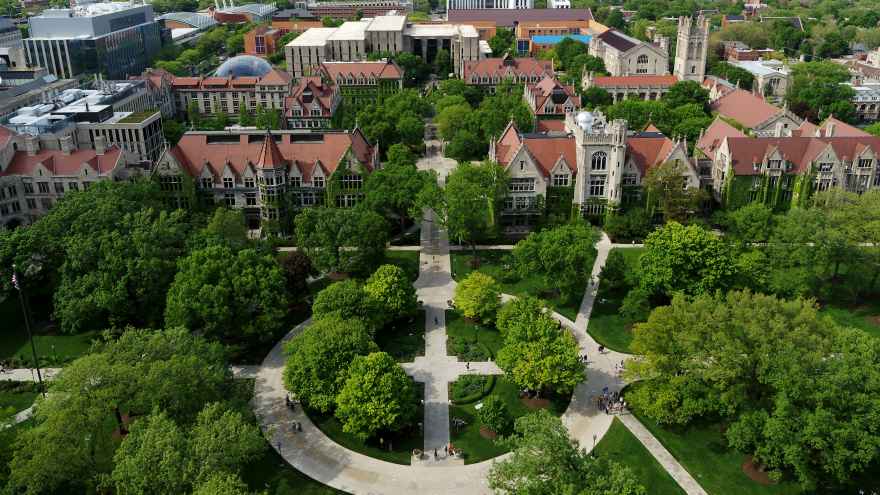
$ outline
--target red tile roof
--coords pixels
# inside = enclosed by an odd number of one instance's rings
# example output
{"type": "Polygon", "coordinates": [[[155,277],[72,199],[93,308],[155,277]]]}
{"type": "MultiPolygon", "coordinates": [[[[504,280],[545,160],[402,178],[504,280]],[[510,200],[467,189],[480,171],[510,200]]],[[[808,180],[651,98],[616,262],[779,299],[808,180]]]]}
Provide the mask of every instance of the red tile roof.
{"type": "Polygon", "coordinates": [[[286,116],[292,116],[292,109],[295,103],[302,108],[310,109],[314,101],[317,101],[321,108],[322,112],[322,116],[328,117],[332,114],[333,101],[334,97],[337,93],[336,87],[333,83],[323,81],[321,77],[313,76],[300,78],[297,84],[293,89],[291,96],[285,99],[286,116]]]}
{"type": "Polygon", "coordinates": [[[326,62],[322,63],[322,68],[332,81],[337,81],[340,76],[351,76],[356,78],[363,77],[373,77],[377,79],[402,79],[403,75],[403,71],[397,64],[392,61],[366,61],[364,62],[326,62]]]}
{"type": "Polygon", "coordinates": [[[749,128],[753,128],[774,116],[782,112],[783,110],[767,102],[762,98],[744,90],[736,89],[722,96],[710,104],[711,109],[726,117],[731,118],[749,128]]]}
{"type": "MultiPolygon", "coordinates": [[[[209,142],[209,135],[228,135],[221,133],[187,132],[170,152],[190,176],[199,176],[206,167],[214,176],[220,176],[227,163],[237,175],[242,175],[249,166],[257,167],[261,160],[264,165],[281,162],[288,167],[296,166],[305,181],[309,181],[316,166],[321,166],[327,175],[335,171],[346,152],[350,148],[359,161],[371,170],[374,153],[374,147],[368,143],[362,133],[357,129],[352,132],[323,132],[321,141],[296,141],[291,139],[297,134],[283,133],[274,137],[275,146],[265,146],[265,134],[239,133],[237,142],[209,142]]],[[[316,132],[308,135],[315,136],[316,132]]]]}
{"type": "Polygon", "coordinates": [[[536,130],[538,132],[565,132],[565,123],[563,120],[553,119],[537,119],[536,130]]]}
{"type": "Polygon", "coordinates": [[[601,76],[593,78],[592,85],[603,87],[613,87],[628,86],[632,87],[651,86],[657,86],[666,87],[671,86],[678,82],[677,76],[671,75],[633,75],[631,76],[601,76]]]}
{"type": "Polygon", "coordinates": [[[171,83],[173,88],[184,89],[208,89],[212,90],[232,88],[240,88],[259,85],[268,86],[281,86],[289,84],[291,77],[285,72],[274,69],[261,77],[246,76],[242,77],[174,77],[171,83]]]}
{"type": "Polygon", "coordinates": [[[569,136],[554,136],[520,135],[515,126],[511,122],[499,140],[495,143],[496,161],[504,167],[509,166],[517,151],[524,146],[544,176],[548,177],[560,158],[564,158],[569,169],[573,175],[577,172],[576,140],[569,136]]]}
{"type": "Polygon", "coordinates": [[[731,137],[726,140],[730,151],[733,169],[737,175],[753,175],[760,173],[754,169],[754,164],[763,162],[766,156],[778,149],[782,154],[784,160],[793,164],[793,168],[788,172],[799,173],[807,171],[810,165],[820,153],[830,146],[838,158],[845,161],[851,161],[863,151],[868,148],[872,149],[875,153],[880,152],[880,137],[870,136],[857,137],[795,137],[773,138],[731,137]]]}
{"type": "Polygon", "coordinates": [[[0,176],[17,175],[32,175],[38,164],[43,164],[53,175],[64,176],[78,176],[84,163],[99,175],[106,174],[115,169],[119,163],[123,152],[116,146],[106,148],[104,155],[97,155],[94,149],[81,149],[73,151],[68,155],[59,150],[50,150],[42,149],[32,156],[23,151],[16,151],[8,167],[2,172],[0,176]]]}
{"type": "Polygon", "coordinates": [[[705,154],[708,158],[713,159],[718,148],[726,137],[745,137],[745,134],[720,118],[716,118],[700,137],[696,144],[696,148],[705,154]]]}
{"type": "Polygon", "coordinates": [[[581,98],[577,96],[573,86],[564,85],[554,78],[546,75],[540,83],[528,85],[528,88],[534,98],[535,104],[534,113],[537,115],[558,114],[562,112],[546,112],[544,107],[548,98],[555,93],[562,95],[567,99],[571,100],[575,109],[580,108],[581,104],[581,98]]]}
{"type": "Polygon", "coordinates": [[[507,77],[514,77],[518,80],[520,76],[553,77],[554,73],[552,65],[552,61],[540,60],[533,58],[515,58],[514,57],[489,58],[464,62],[463,80],[467,83],[472,84],[480,83],[480,81],[471,81],[471,77],[488,77],[491,85],[492,81],[496,76],[500,81],[507,77]]]}
{"type": "Polygon", "coordinates": [[[641,176],[645,176],[649,169],[662,163],[666,160],[673,149],[675,143],[658,131],[648,129],[644,132],[627,138],[626,142],[627,150],[626,149],[627,157],[631,158],[639,169],[641,176]]]}

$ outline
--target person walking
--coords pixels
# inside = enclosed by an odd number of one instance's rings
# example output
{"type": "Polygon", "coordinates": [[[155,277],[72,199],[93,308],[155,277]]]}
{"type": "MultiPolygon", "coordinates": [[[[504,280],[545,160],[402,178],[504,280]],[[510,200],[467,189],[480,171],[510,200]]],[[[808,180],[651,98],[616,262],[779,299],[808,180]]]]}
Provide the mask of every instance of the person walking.
{"type": "Polygon", "coordinates": [[[438,455],[436,447],[434,450],[434,456],[435,462],[438,458],[438,455]]]}
{"type": "Polygon", "coordinates": [[[471,369],[469,367],[469,362],[466,362],[466,370],[467,370],[471,369]]]}

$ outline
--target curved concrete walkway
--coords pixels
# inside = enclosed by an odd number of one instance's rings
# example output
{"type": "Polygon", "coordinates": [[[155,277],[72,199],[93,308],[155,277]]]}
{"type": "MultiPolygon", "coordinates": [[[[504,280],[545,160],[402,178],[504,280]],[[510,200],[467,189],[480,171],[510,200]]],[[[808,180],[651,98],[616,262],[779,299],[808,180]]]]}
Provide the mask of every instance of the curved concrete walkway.
{"type": "MultiPolygon", "coordinates": [[[[442,462],[416,462],[409,466],[394,464],[356,453],[337,444],[319,430],[299,408],[292,411],[285,407],[282,373],[285,360],[283,345],[308,325],[308,321],[297,327],[274,347],[256,374],[254,410],[271,443],[291,465],[318,481],[338,489],[359,494],[435,493],[440,494],[488,494],[487,475],[494,460],[468,465],[452,465],[442,462]],[[303,431],[294,434],[290,425],[296,422],[302,423],[303,431]]],[[[426,356],[403,366],[411,376],[426,383],[425,450],[448,443],[448,382],[464,372],[465,366],[446,353],[445,310],[456,283],[452,280],[448,242],[433,223],[429,211],[422,228],[422,253],[420,257],[420,275],[415,285],[426,312],[426,356]]],[[[573,333],[581,348],[581,353],[590,356],[586,382],[577,387],[562,419],[581,446],[590,451],[609,428],[613,417],[597,410],[594,399],[606,387],[618,391],[623,384],[614,367],[628,356],[610,351],[598,355],[596,342],[586,333],[586,325],[598,287],[590,285],[585,294],[575,323],[557,313],[552,315],[573,333]]],[[[606,236],[598,245],[599,254],[593,268],[593,275],[596,280],[612,245],[606,236]]],[[[496,373],[500,371],[491,363],[473,363],[481,372],[496,373]]]]}

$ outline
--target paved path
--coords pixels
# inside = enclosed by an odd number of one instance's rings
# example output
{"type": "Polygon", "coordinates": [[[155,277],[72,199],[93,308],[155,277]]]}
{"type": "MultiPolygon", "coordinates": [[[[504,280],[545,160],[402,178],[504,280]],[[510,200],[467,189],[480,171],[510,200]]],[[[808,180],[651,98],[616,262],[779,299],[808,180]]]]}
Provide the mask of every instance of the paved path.
{"type": "MultiPolygon", "coordinates": [[[[0,381],[4,380],[8,381],[25,382],[32,381],[36,382],[37,378],[36,371],[30,368],[19,368],[15,369],[7,369],[0,373],[0,381]]],[[[41,374],[44,381],[50,380],[60,372],[61,368],[41,368],[41,374]]]]}
{"type": "Polygon", "coordinates": [[[689,495],[707,495],[706,491],[697,482],[645,427],[635,416],[629,414],[625,414],[618,417],[622,422],[633,434],[648,450],[657,460],[670,475],[685,491],[689,495]]]}

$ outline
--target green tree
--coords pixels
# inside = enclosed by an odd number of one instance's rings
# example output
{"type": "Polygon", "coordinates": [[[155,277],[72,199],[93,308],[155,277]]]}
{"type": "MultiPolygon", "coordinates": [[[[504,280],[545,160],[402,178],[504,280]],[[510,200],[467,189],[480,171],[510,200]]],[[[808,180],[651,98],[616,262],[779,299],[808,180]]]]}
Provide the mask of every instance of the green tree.
{"type": "Polygon", "coordinates": [[[364,441],[380,431],[395,431],[409,424],[416,412],[415,395],[412,381],[406,374],[402,367],[389,355],[383,352],[374,352],[366,356],[355,357],[348,371],[348,376],[336,399],[337,405],[336,416],[342,423],[344,431],[357,437],[364,441]]]}
{"type": "Polygon", "coordinates": [[[489,474],[489,486],[495,492],[516,495],[549,495],[565,493],[588,495],[616,494],[621,495],[643,495],[647,492],[630,469],[605,458],[591,456],[581,449],[577,441],[569,437],[567,430],[560,420],[544,409],[536,413],[517,418],[515,426],[515,433],[502,441],[503,445],[511,449],[511,455],[501,461],[494,463],[489,474]]]}
{"type": "Polygon", "coordinates": [[[116,493],[123,495],[131,494],[166,493],[183,493],[187,485],[186,462],[186,451],[187,443],[185,435],[174,421],[158,410],[133,424],[128,434],[123,440],[114,456],[114,467],[111,477],[116,493]]]}
{"type": "Polygon", "coordinates": [[[337,318],[327,318],[312,323],[299,335],[295,337],[286,345],[285,350],[288,356],[283,377],[285,387],[307,406],[321,412],[329,412],[335,408],[337,395],[345,382],[348,369],[355,357],[378,351],[365,325],[359,320],[344,320],[337,318]]]}
{"type": "Polygon", "coordinates": [[[297,244],[309,257],[316,269],[322,272],[339,272],[368,271],[383,260],[385,247],[388,237],[386,221],[379,214],[367,209],[357,208],[333,208],[320,207],[304,209],[295,219],[297,244]]]}
{"type": "MultiPolygon", "coordinates": [[[[400,143],[395,143],[390,146],[387,152],[386,166],[403,166],[408,165],[415,166],[418,158],[409,147],[400,143]]],[[[375,172],[368,177],[368,180],[374,176],[376,172],[381,172],[384,168],[375,172]]]]}
{"type": "MultiPolygon", "coordinates": [[[[266,444],[258,427],[246,419],[241,412],[230,409],[222,403],[209,403],[199,412],[196,422],[189,435],[188,464],[191,475],[195,480],[207,481],[215,475],[220,473],[237,474],[240,468],[257,459],[265,452],[266,444]]],[[[141,468],[150,464],[144,463],[141,468]]]]}
{"type": "Polygon", "coordinates": [[[876,122],[864,128],[863,130],[875,136],[880,136],[880,122],[876,122]]]}
{"type": "Polygon", "coordinates": [[[276,261],[269,255],[262,255],[252,249],[246,249],[236,252],[224,245],[215,245],[194,251],[179,262],[179,270],[168,292],[165,315],[166,324],[170,326],[183,326],[204,335],[224,340],[248,343],[248,338],[263,341],[271,339],[283,324],[287,306],[284,278],[276,261]]]}
{"type": "Polygon", "coordinates": [[[449,51],[445,49],[441,49],[437,51],[434,62],[434,71],[441,79],[445,79],[453,70],[452,59],[449,51]]]}
{"type": "Polygon", "coordinates": [[[448,228],[450,239],[468,242],[475,251],[476,243],[480,240],[494,235],[497,230],[496,216],[500,205],[507,193],[509,177],[505,170],[495,162],[485,162],[479,165],[460,163],[449,175],[446,180],[446,186],[443,192],[443,202],[435,212],[440,215],[440,221],[448,228]]]}
{"type": "Polygon", "coordinates": [[[562,394],[571,393],[577,385],[584,381],[585,376],[578,345],[571,333],[561,327],[559,322],[546,314],[542,314],[536,318],[524,319],[512,323],[506,333],[503,347],[498,351],[497,363],[509,379],[520,387],[542,393],[550,391],[562,394]]]}
{"type": "Polygon", "coordinates": [[[487,145],[477,134],[467,129],[463,129],[455,134],[451,141],[446,145],[445,152],[446,156],[460,162],[464,162],[484,156],[487,145]]]}
{"type": "Polygon", "coordinates": [[[161,321],[165,295],[171,283],[177,258],[183,254],[188,227],[182,210],[171,213],[143,210],[123,216],[117,225],[104,231],[70,235],[67,239],[67,246],[60,272],[61,282],[54,295],[55,315],[60,321],[62,330],[67,333],[76,333],[84,330],[102,328],[109,325],[124,326],[131,323],[135,324],[156,325],[161,321]]]}
{"type": "Polygon", "coordinates": [[[578,293],[582,293],[590,276],[597,252],[595,246],[598,239],[598,233],[585,222],[577,222],[538,232],[533,232],[525,239],[518,242],[512,253],[520,276],[525,277],[531,274],[538,274],[543,277],[545,287],[558,289],[565,300],[578,293]]]}
{"type": "Polygon", "coordinates": [[[803,118],[816,122],[821,121],[832,115],[837,118],[846,122],[853,122],[856,117],[854,107],[851,101],[855,93],[853,89],[842,83],[849,82],[849,73],[847,68],[830,61],[818,61],[798,64],[792,66],[790,83],[787,90],[786,99],[792,111],[803,118]]]}
{"type": "Polygon", "coordinates": [[[659,206],[666,220],[682,222],[687,220],[697,213],[701,203],[705,198],[705,191],[697,187],[686,187],[688,170],[686,165],[678,161],[664,163],[659,166],[649,169],[644,182],[644,188],[648,198],[649,208],[653,208],[655,204],[659,206]]]}
{"type": "Polygon", "coordinates": [[[477,417],[480,423],[499,435],[505,435],[509,433],[513,426],[513,418],[505,402],[498,395],[491,395],[482,400],[482,406],[477,412],[477,417]]]}
{"type": "Polygon", "coordinates": [[[288,299],[295,301],[303,300],[309,293],[308,278],[317,275],[309,257],[298,251],[282,253],[279,258],[279,262],[284,277],[287,290],[288,299]]]}
{"type": "Polygon", "coordinates": [[[598,86],[591,86],[583,91],[581,95],[584,107],[591,110],[598,107],[603,107],[612,104],[613,98],[609,92],[603,88],[598,86]]]}
{"type": "Polygon", "coordinates": [[[878,450],[868,446],[880,443],[880,430],[867,426],[880,411],[878,369],[880,342],[857,330],[838,327],[832,319],[821,316],[812,300],[781,300],[771,296],[733,291],[723,295],[673,298],[672,305],[655,309],[647,322],[636,327],[633,349],[644,358],[631,367],[636,376],[651,376],[626,397],[634,408],[663,423],[686,424],[701,418],[720,419],[729,425],[725,435],[731,447],[755,457],[755,461],[767,467],[773,480],[793,474],[808,492],[827,493],[848,482],[877,460],[878,450]],[[834,390],[846,390],[846,400],[839,400],[834,390]]]}
{"type": "MultiPolygon", "coordinates": [[[[459,100],[457,104],[448,104],[450,101],[444,101],[438,102],[442,104],[438,109],[438,114],[435,120],[437,125],[440,136],[447,141],[451,141],[461,129],[462,123],[469,118],[473,111],[469,104],[463,101],[464,97],[455,96],[459,100]]],[[[450,99],[450,96],[443,99],[446,100],[450,99]]]]}
{"type": "Polygon", "coordinates": [[[131,416],[142,415],[160,407],[171,420],[179,423],[192,421],[205,403],[227,398],[230,377],[223,348],[192,335],[184,329],[162,330],[129,330],[67,366],[54,378],[52,385],[53,393],[41,402],[34,419],[34,426],[18,434],[10,467],[8,488],[18,493],[57,493],[64,490],[79,492],[94,491],[99,478],[113,471],[112,458],[116,443],[111,434],[112,424],[122,428],[122,412],[131,416]]]}
{"type": "Polygon", "coordinates": [[[489,45],[491,49],[493,57],[502,57],[505,53],[509,53],[513,56],[517,56],[515,44],[515,35],[512,29],[504,28],[498,28],[495,35],[489,41],[489,45]]]}
{"type": "Polygon", "coordinates": [[[651,217],[644,208],[629,208],[621,214],[615,213],[607,215],[603,225],[603,229],[614,242],[624,242],[634,240],[640,240],[649,234],[652,229],[652,222],[651,217]]]}
{"type": "Polygon", "coordinates": [[[247,485],[238,476],[226,473],[216,473],[196,485],[193,491],[193,495],[250,495],[247,485]]]}
{"type": "Polygon", "coordinates": [[[751,91],[754,83],[754,76],[749,72],[745,70],[727,63],[728,62],[717,62],[709,66],[708,73],[725,79],[744,90],[751,91]]]}
{"type": "Polygon", "coordinates": [[[254,116],[250,112],[247,107],[248,106],[243,104],[239,106],[238,121],[238,125],[244,127],[250,127],[255,125],[254,116]]]}
{"type": "Polygon", "coordinates": [[[163,120],[162,125],[163,136],[169,147],[174,147],[178,142],[187,130],[182,123],[175,120],[163,120]]]}
{"type": "Polygon", "coordinates": [[[203,232],[208,242],[225,243],[234,249],[239,249],[246,246],[248,242],[248,234],[243,212],[242,210],[220,207],[215,210],[203,232]]]}
{"type": "Polygon", "coordinates": [[[431,68],[420,56],[407,52],[402,52],[397,54],[393,57],[395,62],[404,70],[404,84],[409,85],[416,85],[426,80],[430,73],[431,68]]]}
{"type": "Polygon", "coordinates": [[[473,271],[455,287],[455,306],[467,319],[478,320],[487,324],[493,321],[500,306],[501,289],[498,283],[490,276],[477,271],[473,271]]]}
{"type": "Polygon", "coordinates": [[[534,297],[519,297],[504,304],[497,312],[496,327],[503,336],[513,327],[519,324],[519,322],[533,320],[540,316],[545,311],[545,306],[544,302],[534,297]]]}
{"type": "Polygon", "coordinates": [[[684,226],[676,222],[671,222],[653,232],[645,239],[645,252],[640,259],[640,286],[653,294],[662,294],[670,296],[675,292],[681,291],[687,294],[710,293],[716,290],[728,287],[734,275],[734,262],[726,244],[714,234],[696,225],[684,226]]]}
{"type": "Polygon", "coordinates": [[[669,107],[674,108],[688,104],[697,104],[702,108],[706,108],[709,102],[709,91],[696,81],[679,81],[671,86],[666,94],[661,98],[669,107]]]}
{"type": "Polygon", "coordinates": [[[187,106],[186,112],[188,121],[193,128],[201,128],[201,115],[199,111],[198,103],[194,100],[191,100],[187,106]]]}
{"type": "Polygon", "coordinates": [[[627,293],[620,306],[618,312],[625,321],[632,323],[644,321],[647,319],[651,311],[650,293],[640,287],[634,287],[627,293]]]}
{"type": "Polygon", "coordinates": [[[627,263],[626,258],[621,249],[612,249],[609,253],[600,275],[601,284],[613,292],[617,292],[627,287],[627,277],[629,270],[627,263]]]}
{"type": "MultiPolygon", "coordinates": [[[[365,187],[365,204],[370,208],[398,222],[401,232],[405,230],[406,221],[414,218],[420,212],[416,211],[416,199],[421,190],[436,182],[436,177],[430,171],[419,171],[414,164],[406,163],[399,164],[392,162],[373,172],[367,177],[365,187]]],[[[403,157],[398,150],[394,150],[394,156],[389,150],[389,160],[393,157],[398,161],[408,160],[409,156],[403,157]]]]}
{"type": "Polygon", "coordinates": [[[412,314],[418,309],[418,302],[415,289],[404,270],[396,265],[381,265],[366,281],[363,288],[372,311],[378,312],[382,319],[387,323],[412,314]]]}
{"type": "Polygon", "coordinates": [[[727,222],[729,230],[729,235],[736,240],[743,243],[758,242],[767,242],[772,231],[773,211],[764,204],[755,202],[742,207],[727,214],[727,222]]]}
{"type": "Polygon", "coordinates": [[[338,318],[343,320],[358,319],[368,324],[372,333],[378,325],[374,325],[371,316],[377,318],[382,315],[372,314],[367,295],[358,281],[353,279],[346,280],[332,283],[318,293],[315,299],[312,310],[313,318],[318,321],[327,318],[338,318]]]}
{"type": "Polygon", "coordinates": [[[226,39],[225,46],[227,56],[232,56],[240,53],[244,51],[244,34],[234,34],[226,39]]]}

